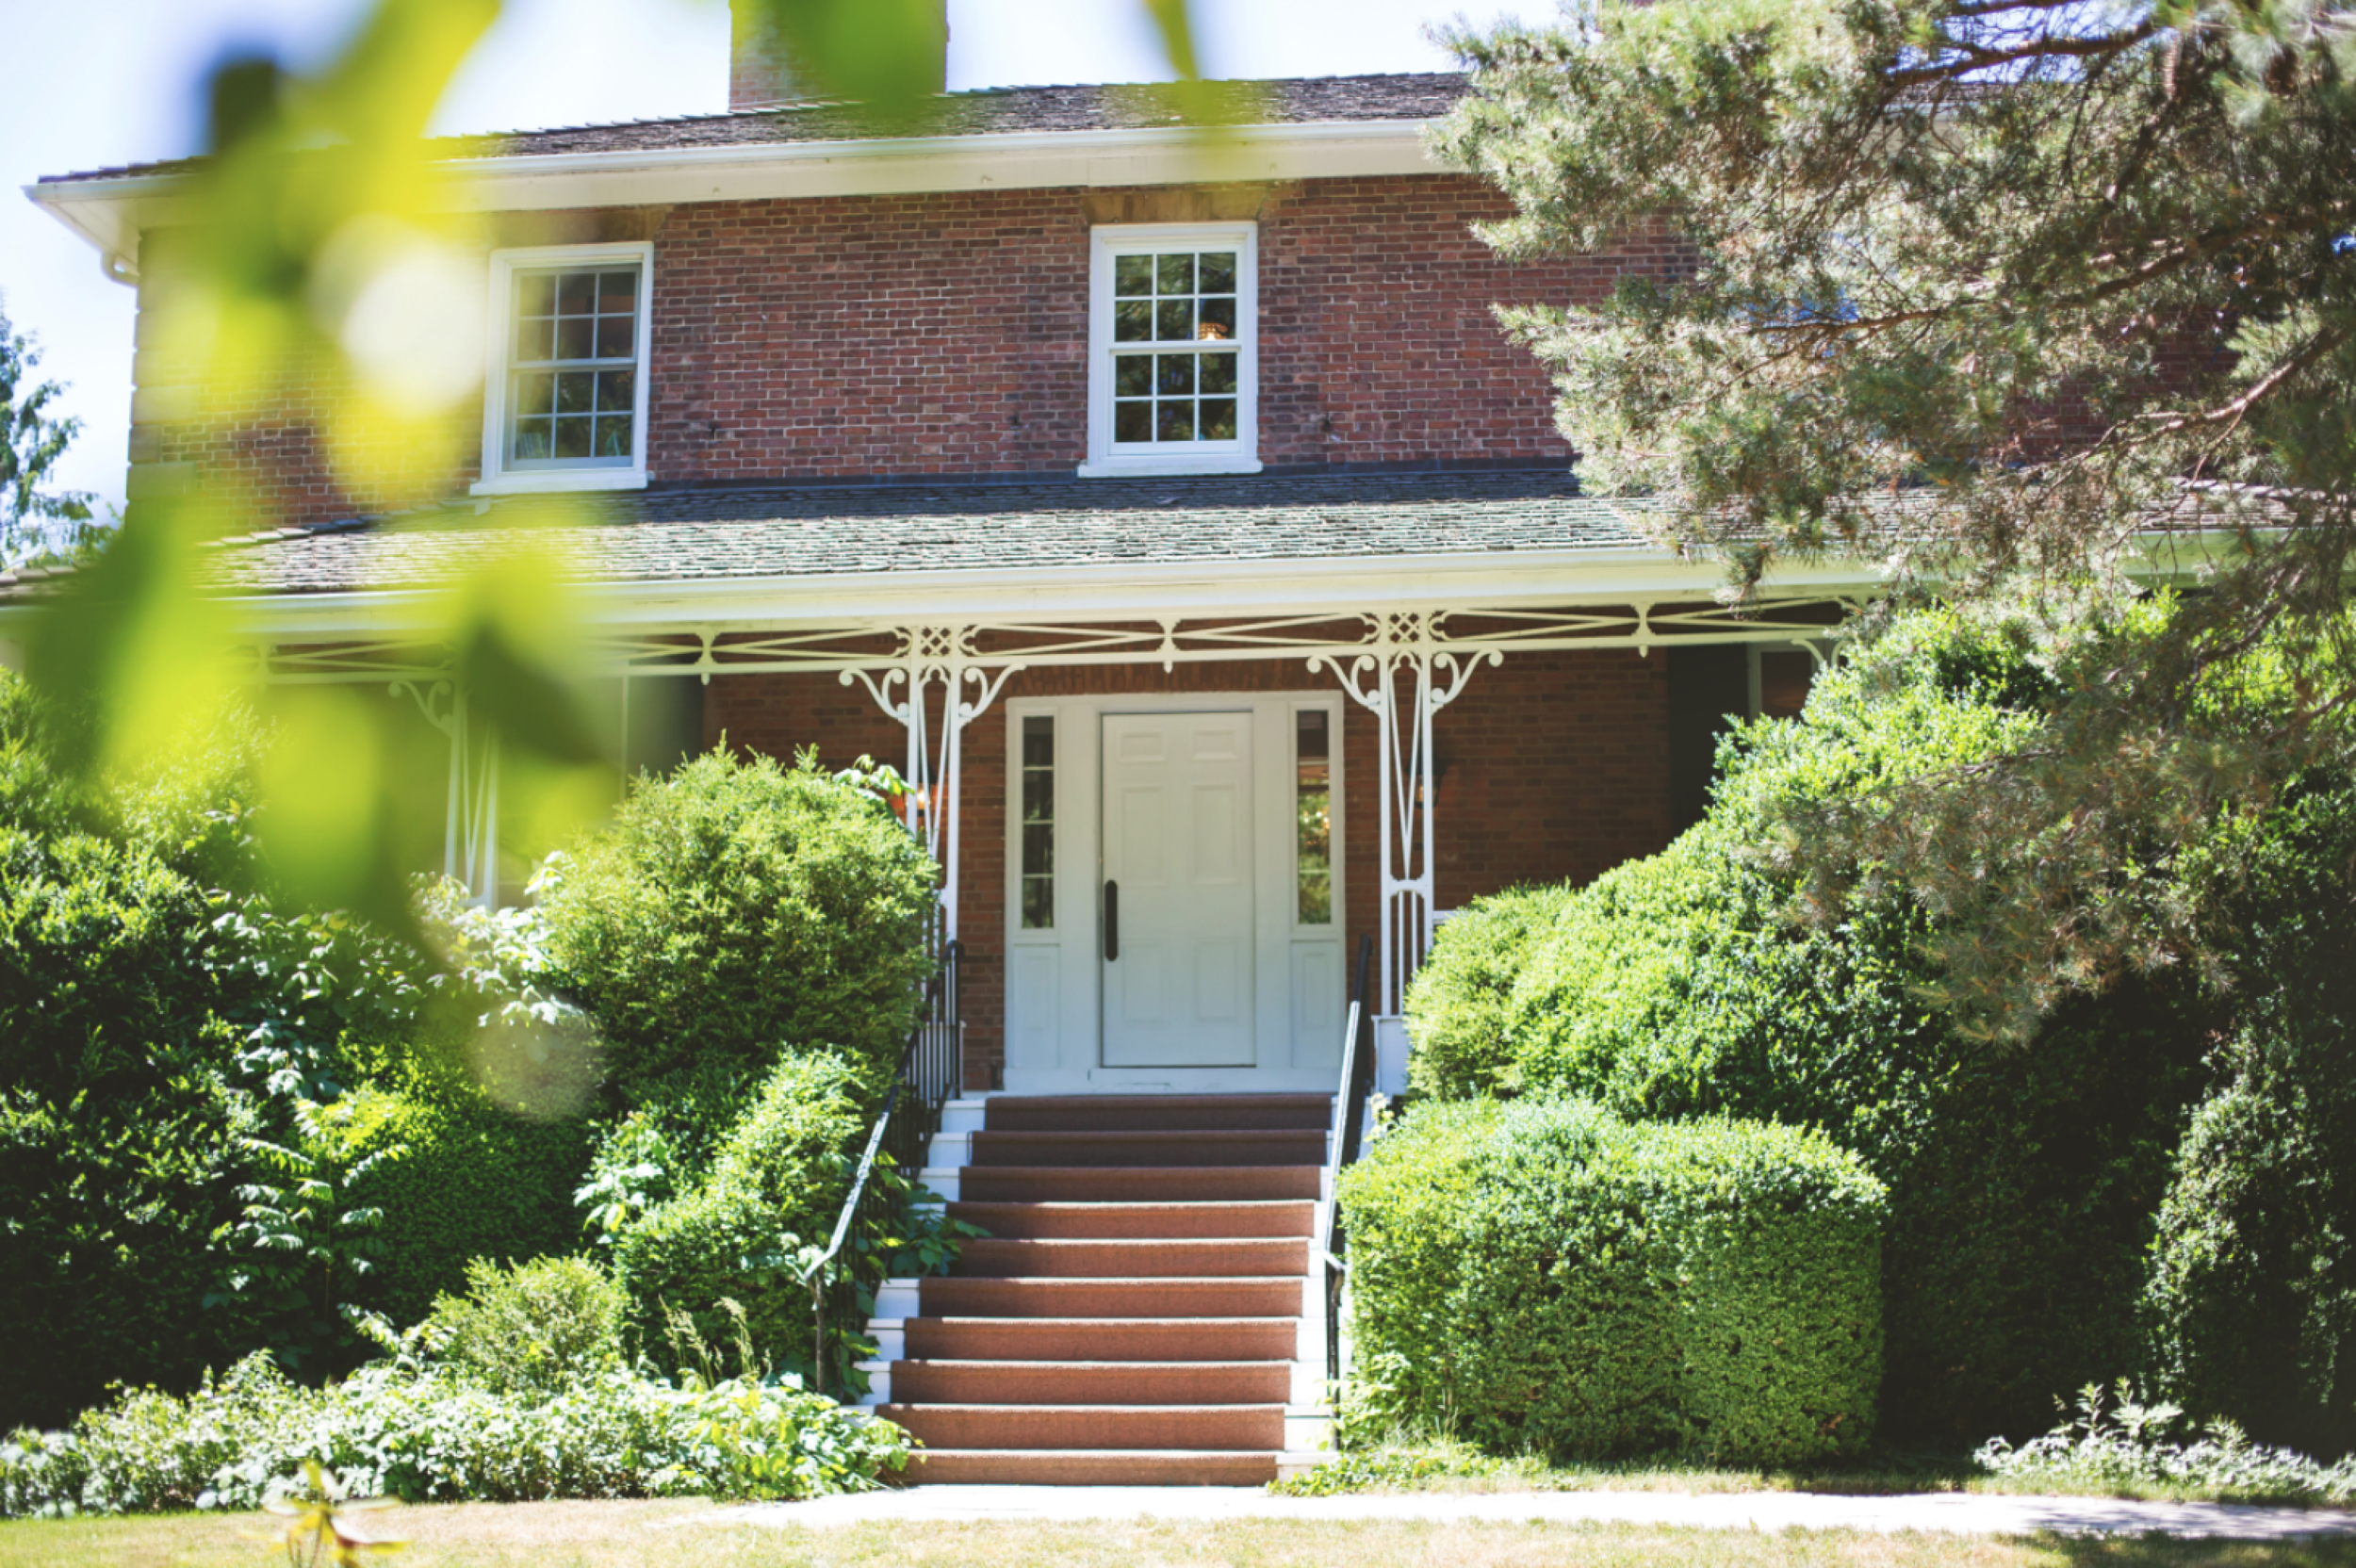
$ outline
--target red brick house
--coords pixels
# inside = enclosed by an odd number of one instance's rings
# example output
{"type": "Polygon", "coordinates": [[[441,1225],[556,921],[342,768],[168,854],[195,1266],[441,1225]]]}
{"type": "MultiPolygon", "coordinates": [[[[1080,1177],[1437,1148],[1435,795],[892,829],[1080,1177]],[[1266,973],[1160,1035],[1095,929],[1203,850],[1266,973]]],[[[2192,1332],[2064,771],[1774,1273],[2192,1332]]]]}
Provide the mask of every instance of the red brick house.
{"type": "MultiPolygon", "coordinates": [[[[1192,1096],[1333,1094],[1354,942],[1377,939],[1376,1013],[1390,1019],[1439,917],[1515,882],[1585,877],[1661,847],[1697,810],[1724,714],[1793,710],[1840,601],[1872,587],[1854,568],[1785,574],[1764,612],[1739,619],[1711,601],[1723,569],[1650,543],[1629,504],[1582,495],[1539,366],[1499,333],[1493,304],[1598,298],[1619,275],[1678,264],[1665,231],[1605,254],[1507,267],[1467,227],[1506,210],[1494,189],[1432,160],[1421,129],[1464,90],[1451,74],[1268,82],[1214,161],[1151,89],[1043,88],[953,94],[922,135],[882,134],[836,105],[768,106],[749,66],[728,115],[525,134],[451,149],[458,200],[483,216],[488,351],[479,457],[357,496],[335,485],[302,409],[221,409],[150,347],[135,366],[132,496],[206,480],[244,487],[284,525],[221,548],[223,588],[277,678],[423,681],[436,656],[403,629],[417,594],[548,491],[596,494],[595,519],[566,536],[607,646],[626,756],[638,762],[703,744],[893,760],[924,790],[920,826],[945,867],[944,919],[962,946],[965,1093],[935,1165],[1001,1238],[969,1254],[975,1301],[887,1300],[883,1361],[941,1478],[1257,1478],[1315,1375],[1275,1366],[1323,1333],[1298,1306],[1323,1184],[1325,1099],[1217,1105],[1192,1096]],[[1097,1328],[1023,1343],[917,1327],[1002,1315],[1097,1328]],[[1223,1186],[1102,1175],[1137,1166],[1305,1171],[1223,1186]],[[1100,1355],[1103,1323],[1225,1322],[1215,1343],[1139,1328],[1135,1351],[1100,1355]],[[1108,1191],[1175,1230],[1089,1219],[1108,1191]],[[1108,1095],[1092,1119],[1038,1110],[1032,1096],[1108,1095]],[[1274,1312],[1237,1284],[1282,1278],[1296,1305],[1274,1312]],[[1284,1352],[1238,1348],[1248,1322],[1284,1352]]],[[[31,194],[148,290],[168,271],[175,171],[156,167],[44,179],[31,194]]],[[[460,701],[420,703],[451,749],[452,867],[486,890],[499,877],[496,823],[460,701]]]]}

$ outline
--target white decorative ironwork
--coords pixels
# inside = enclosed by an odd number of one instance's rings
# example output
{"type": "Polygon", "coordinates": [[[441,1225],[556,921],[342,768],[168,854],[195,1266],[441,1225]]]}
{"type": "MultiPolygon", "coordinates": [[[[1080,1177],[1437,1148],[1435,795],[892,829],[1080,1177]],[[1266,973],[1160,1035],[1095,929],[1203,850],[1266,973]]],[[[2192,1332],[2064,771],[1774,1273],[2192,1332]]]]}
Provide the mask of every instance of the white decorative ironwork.
{"type": "Polygon", "coordinates": [[[904,776],[912,790],[908,828],[919,836],[941,870],[941,918],[944,940],[957,938],[962,738],[965,727],[992,704],[1022,662],[996,662],[994,670],[985,666],[974,647],[975,629],[964,626],[919,626],[896,629],[899,652],[891,662],[876,667],[845,666],[838,676],[843,685],[859,684],[887,714],[907,727],[908,743],[904,776]],[[937,732],[932,719],[930,691],[938,685],[941,694],[937,732]]]}
{"type": "Polygon", "coordinates": [[[1332,671],[1350,697],[1374,714],[1378,724],[1378,831],[1380,838],[1381,1011],[1395,1015],[1402,1011],[1405,986],[1431,945],[1435,904],[1435,790],[1432,717],[1461,694],[1473,670],[1483,662],[1501,665],[1504,651],[1493,646],[1462,650],[1440,642],[1437,615],[1413,611],[1391,611],[1375,620],[1375,647],[1347,660],[1328,653],[1309,656],[1308,669],[1332,671]]]}

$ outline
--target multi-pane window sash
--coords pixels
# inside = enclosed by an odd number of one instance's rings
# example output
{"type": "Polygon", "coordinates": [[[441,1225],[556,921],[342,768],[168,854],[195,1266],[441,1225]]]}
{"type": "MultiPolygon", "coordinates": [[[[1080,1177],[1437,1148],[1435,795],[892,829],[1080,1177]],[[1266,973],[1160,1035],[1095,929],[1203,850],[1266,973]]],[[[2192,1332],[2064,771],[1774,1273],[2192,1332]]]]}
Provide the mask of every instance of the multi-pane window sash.
{"type": "Polygon", "coordinates": [[[1114,442],[1118,448],[1235,439],[1238,435],[1237,253],[1231,248],[1119,254],[1114,257],[1114,442]]]}
{"type": "Polygon", "coordinates": [[[634,460],[639,278],[637,266],[520,271],[515,279],[506,463],[513,468],[627,466],[634,460]]]}

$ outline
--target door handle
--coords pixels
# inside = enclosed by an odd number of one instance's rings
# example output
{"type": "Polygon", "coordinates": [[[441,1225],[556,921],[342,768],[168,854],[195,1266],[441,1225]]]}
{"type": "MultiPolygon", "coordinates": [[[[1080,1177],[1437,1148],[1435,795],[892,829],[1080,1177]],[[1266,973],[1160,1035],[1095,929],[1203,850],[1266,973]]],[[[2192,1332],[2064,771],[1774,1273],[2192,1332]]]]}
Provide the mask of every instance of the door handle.
{"type": "Polygon", "coordinates": [[[1107,880],[1104,885],[1104,957],[1106,961],[1116,961],[1119,956],[1119,892],[1117,881],[1107,880]]]}

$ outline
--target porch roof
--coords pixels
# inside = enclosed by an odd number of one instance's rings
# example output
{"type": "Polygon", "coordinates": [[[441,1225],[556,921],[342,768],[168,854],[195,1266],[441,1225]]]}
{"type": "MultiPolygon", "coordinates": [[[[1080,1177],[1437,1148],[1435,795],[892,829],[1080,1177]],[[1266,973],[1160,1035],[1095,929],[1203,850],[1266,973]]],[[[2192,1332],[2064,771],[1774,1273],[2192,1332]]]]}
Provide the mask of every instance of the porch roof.
{"type": "Polygon", "coordinates": [[[473,505],[272,531],[224,541],[209,566],[217,586],[235,596],[343,594],[427,586],[522,541],[552,546],[581,582],[616,585],[821,581],[858,577],[1177,566],[1244,572],[1255,566],[1366,564],[1388,560],[1658,550],[1637,527],[1644,502],[1585,497],[1565,469],[1523,470],[824,485],[733,489],[655,489],[622,497],[501,499],[479,514],[473,505]],[[561,518],[552,535],[528,525],[561,518]]]}

